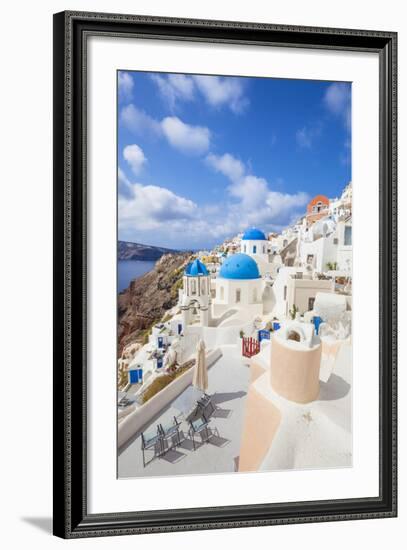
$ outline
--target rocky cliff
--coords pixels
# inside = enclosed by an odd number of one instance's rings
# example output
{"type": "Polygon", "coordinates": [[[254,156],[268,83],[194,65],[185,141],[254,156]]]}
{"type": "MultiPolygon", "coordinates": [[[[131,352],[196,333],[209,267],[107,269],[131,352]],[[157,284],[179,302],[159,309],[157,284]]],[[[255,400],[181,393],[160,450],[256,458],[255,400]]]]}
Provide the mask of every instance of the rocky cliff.
{"type": "Polygon", "coordinates": [[[165,254],[177,252],[173,250],[165,248],[124,241],[118,241],[118,260],[134,260],[153,261],[158,259],[165,254]]]}
{"type": "Polygon", "coordinates": [[[157,262],[153,270],[132,281],[127,289],[118,295],[118,357],[122,352],[124,347],[133,342],[145,342],[148,336],[149,330],[153,324],[161,320],[166,311],[172,308],[178,302],[178,290],[182,285],[182,278],[184,269],[191,257],[190,253],[174,253],[163,255],[157,262]]]}

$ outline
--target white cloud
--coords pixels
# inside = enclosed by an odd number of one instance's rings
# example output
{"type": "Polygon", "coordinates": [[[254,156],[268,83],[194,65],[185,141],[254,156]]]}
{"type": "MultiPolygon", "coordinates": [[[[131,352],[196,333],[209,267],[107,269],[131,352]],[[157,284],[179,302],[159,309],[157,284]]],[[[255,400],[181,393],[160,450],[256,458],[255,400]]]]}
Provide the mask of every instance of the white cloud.
{"type": "Polygon", "coordinates": [[[341,113],[346,106],[349,97],[348,86],[342,83],[332,83],[327,89],[324,98],[324,100],[328,108],[333,112],[337,114],[341,113]]]}
{"type": "Polygon", "coordinates": [[[344,124],[349,130],[351,126],[351,88],[349,84],[343,83],[332,83],[327,89],[324,98],[324,102],[329,111],[334,114],[343,118],[344,124]]]}
{"type": "Polygon", "coordinates": [[[139,174],[144,165],[147,161],[143,151],[136,143],[131,145],[127,145],[123,150],[123,158],[127,161],[131,168],[134,174],[139,174]]]}
{"type": "Polygon", "coordinates": [[[121,121],[129,130],[135,134],[143,136],[147,134],[157,137],[164,137],[172,147],[186,154],[203,154],[208,151],[210,144],[211,132],[207,127],[190,125],[184,122],[179,117],[166,117],[160,121],[153,118],[143,111],[134,106],[134,104],[130,104],[123,108],[120,114],[121,121]]]}
{"type": "Polygon", "coordinates": [[[131,192],[124,196],[119,196],[119,225],[121,231],[135,230],[136,231],[145,231],[160,228],[163,232],[163,237],[166,233],[178,228],[185,232],[185,224],[197,213],[197,206],[193,201],[177,195],[167,188],[153,185],[143,185],[139,183],[135,183],[131,185],[131,192]]]}
{"type": "Polygon", "coordinates": [[[245,175],[244,177],[232,182],[228,189],[231,196],[238,198],[246,208],[254,208],[258,205],[263,203],[267,199],[268,191],[268,185],[266,179],[251,175],[245,175]]]}
{"type": "Polygon", "coordinates": [[[147,114],[142,110],[137,108],[134,104],[129,104],[122,109],[120,115],[121,120],[126,127],[135,134],[142,135],[146,133],[157,136],[161,134],[161,126],[159,122],[147,114]]]}
{"type": "Polygon", "coordinates": [[[118,88],[119,94],[124,98],[131,98],[134,85],[133,77],[127,72],[120,71],[118,74],[118,88]]]}
{"type": "Polygon", "coordinates": [[[183,122],[177,117],[167,117],[162,120],[161,125],[164,135],[170,144],[175,148],[185,153],[198,154],[204,153],[209,149],[210,141],[210,132],[208,128],[199,126],[192,126],[183,122]]]}
{"type": "Polygon", "coordinates": [[[292,194],[275,191],[271,189],[266,179],[250,173],[243,163],[230,154],[225,154],[221,156],[211,154],[206,157],[206,163],[213,168],[227,177],[231,181],[228,191],[232,201],[225,204],[222,211],[223,219],[221,224],[217,223],[212,224],[212,232],[218,236],[231,235],[251,225],[257,225],[266,230],[270,230],[283,227],[289,223],[301,213],[309,198],[306,193],[300,192],[292,194]]]}
{"type": "Polygon", "coordinates": [[[211,106],[218,107],[225,105],[229,107],[233,112],[238,113],[242,112],[248,105],[249,101],[244,95],[243,81],[236,77],[225,77],[201,75],[195,75],[193,78],[198,88],[205,98],[206,100],[211,106]]]}
{"type": "Polygon", "coordinates": [[[206,162],[218,172],[220,172],[231,180],[236,180],[242,177],[245,171],[245,168],[242,162],[231,155],[227,153],[221,156],[215,155],[211,153],[206,157],[206,162]]]}
{"type": "Polygon", "coordinates": [[[175,74],[163,75],[155,74],[150,77],[156,83],[161,94],[167,102],[172,111],[175,109],[179,101],[193,101],[200,93],[208,105],[215,107],[227,107],[236,113],[241,113],[248,106],[249,102],[248,98],[244,94],[244,82],[241,78],[235,77],[225,77],[201,75],[191,75],[175,74]]]}
{"type": "MultiPolygon", "coordinates": [[[[282,193],[272,190],[265,179],[245,172],[230,171],[227,176],[230,182],[229,197],[222,201],[218,200],[214,203],[196,205],[194,201],[176,194],[163,186],[131,183],[119,169],[119,185],[123,186],[124,192],[119,193],[119,229],[121,237],[141,242],[154,242],[159,245],[170,245],[175,248],[182,246],[200,247],[212,242],[220,242],[226,237],[231,236],[251,225],[257,225],[266,231],[281,229],[289,223],[293,222],[303,210],[309,199],[305,193],[282,193]]],[[[229,154],[230,160],[240,162],[229,154]]]]}
{"type": "Polygon", "coordinates": [[[194,82],[191,77],[180,74],[172,74],[165,76],[157,74],[152,74],[151,78],[157,85],[161,94],[166,100],[171,110],[175,109],[177,100],[184,100],[189,101],[194,98],[194,82]]]}

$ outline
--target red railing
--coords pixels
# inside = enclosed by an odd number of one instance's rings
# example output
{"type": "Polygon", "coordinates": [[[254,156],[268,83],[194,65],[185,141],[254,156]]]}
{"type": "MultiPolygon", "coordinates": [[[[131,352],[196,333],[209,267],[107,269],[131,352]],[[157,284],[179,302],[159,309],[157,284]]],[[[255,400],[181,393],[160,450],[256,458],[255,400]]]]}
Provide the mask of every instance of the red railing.
{"type": "Polygon", "coordinates": [[[259,353],[260,349],[260,344],[258,340],[254,338],[250,337],[245,338],[244,336],[242,339],[242,355],[249,358],[259,353]]]}

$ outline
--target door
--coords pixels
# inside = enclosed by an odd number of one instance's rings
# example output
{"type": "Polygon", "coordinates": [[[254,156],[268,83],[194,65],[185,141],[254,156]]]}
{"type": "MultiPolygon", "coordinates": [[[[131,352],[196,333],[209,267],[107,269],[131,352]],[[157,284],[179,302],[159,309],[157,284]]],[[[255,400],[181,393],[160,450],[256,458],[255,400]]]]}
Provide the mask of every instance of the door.
{"type": "Polygon", "coordinates": [[[130,380],[130,384],[137,384],[139,381],[139,369],[135,369],[130,371],[129,370],[130,380]]]}

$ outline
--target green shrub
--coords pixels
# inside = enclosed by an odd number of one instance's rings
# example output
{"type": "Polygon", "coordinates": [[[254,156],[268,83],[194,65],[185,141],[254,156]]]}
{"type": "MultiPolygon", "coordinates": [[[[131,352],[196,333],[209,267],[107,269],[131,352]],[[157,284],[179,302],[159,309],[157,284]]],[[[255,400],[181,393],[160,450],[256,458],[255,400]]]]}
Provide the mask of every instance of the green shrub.
{"type": "Polygon", "coordinates": [[[180,367],[176,370],[174,375],[174,379],[178,378],[180,376],[190,369],[195,363],[195,360],[191,360],[193,361],[189,361],[184,365],[180,367]]]}
{"type": "Polygon", "coordinates": [[[145,403],[164,388],[175,378],[171,375],[167,374],[163,374],[154,379],[143,394],[142,397],[142,403],[145,403]]]}
{"type": "Polygon", "coordinates": [[[175,372],[171,373],[164,373],[154,379],[143,394],[142,397],[142,403],[145,403],[155,395],[167,386],[173,381],[179,377],[191,368],[195,364],[195,360],[191,360],[184,365],[177,368],[175,372]]]}

